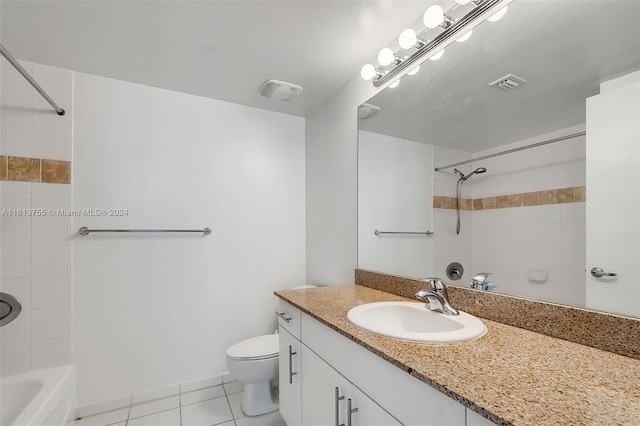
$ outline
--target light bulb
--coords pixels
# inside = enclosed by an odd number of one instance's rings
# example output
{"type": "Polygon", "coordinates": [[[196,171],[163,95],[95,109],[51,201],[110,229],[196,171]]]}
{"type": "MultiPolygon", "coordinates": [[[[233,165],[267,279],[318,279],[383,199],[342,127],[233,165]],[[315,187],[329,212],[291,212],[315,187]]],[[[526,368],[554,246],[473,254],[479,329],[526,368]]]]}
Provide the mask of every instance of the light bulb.
{"type": "Polygon", "coordinates": [[[420,69],[420,65],[418,65],[407,73],[408,75],[412,76],[418,73],[419,69],[420,69]]]}
{"type": "Polygon", "coordinates": [[[437,27],[444,22],[445,18],[444,10],[441,6],[437,5],[431,5],[425,12],[423,17],[423,21],[426,27],[432,29],[437,27]]]}
{"type": "Polygon", "coordinates": [[[388,87],[391,88],[395,88],[399,85],[400,81],[399,79],[389,85],[388,87]]]}
{"type": "Polygon", "coordinates": [[[442,49],[434,55],[429,58],[431,60],[436,61],[440,59],[444,54],[445,49],[442,49]]]}
{"type": "Polygon", "coordinates": [[[378,61],[382,66],[386,66],[390,64],[396,60],[396,57],[394,52],[389,48],[384,48],[379,52],[378,57],[378,61]]]}
{"type": "Polygon", "coordinates": [[[503,18],[507,12],[508,6],[505,6],[505,7],[501,9],[497,12],[488,18],[487,20],[491,22],[496,22],[503,18]]]}
{"type": "Polygon", "coordinates": [[[361,76],[363,79],[368,81],[373,79],[377,74],[377,72],[374,66],[370,64],[365,64],[361,69],[361,76]]]}
{"type": "Polygon", "coordinates": [[[416,32],[412,29],[406,29],[402,31],[399,37],[399,44],[401,48],[405,49],[409,49],[413,47],[417,44],[418,40],[416,32]]]}
{"type": "Polygon", "coordinates": [[[465,33],[457,39],[456,40],[456,41],[461,43],[467,41],[470,37],[472,34],[473,30],[472,29],[465,33]]]}
{"type": "Polygon", "coordinates": [[[457,3],[461,5],[465,5],[469,3],[472,0],[456,0],[457,3]]]}

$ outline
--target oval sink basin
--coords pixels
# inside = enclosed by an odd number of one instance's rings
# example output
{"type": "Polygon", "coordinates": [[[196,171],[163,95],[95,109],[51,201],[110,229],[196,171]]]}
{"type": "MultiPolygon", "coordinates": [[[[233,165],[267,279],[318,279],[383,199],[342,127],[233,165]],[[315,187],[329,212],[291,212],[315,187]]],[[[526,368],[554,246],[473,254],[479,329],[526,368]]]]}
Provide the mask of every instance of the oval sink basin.
{"type": "Polygon", "coordinates": [[[360,305],[351,309],[348,313],[348,319],[359,328],[384,336],[403,340],[438,343],[455,342],[476,338],[484,335],[487,329],[481,320],[461,310],[458,316],[448,315],[438,312],[431,311],[425,307],[425,303],[415,302],[395,302],[377,302],[360,305]]]}

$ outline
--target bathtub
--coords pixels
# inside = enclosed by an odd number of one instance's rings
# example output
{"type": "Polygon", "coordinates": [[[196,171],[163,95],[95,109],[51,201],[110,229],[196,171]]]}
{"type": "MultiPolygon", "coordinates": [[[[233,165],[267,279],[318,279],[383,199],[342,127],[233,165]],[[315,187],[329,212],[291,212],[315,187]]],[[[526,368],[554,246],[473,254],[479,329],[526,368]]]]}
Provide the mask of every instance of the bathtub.
{"type": "Polygon", "coordinates": [[[56,426],[71,425],[73,421],[75,396],[75,370],[73,366],[63,366],[53,368],[38,370],[16,375],[0,377],[0,425],[5,426],[56,426]]]}

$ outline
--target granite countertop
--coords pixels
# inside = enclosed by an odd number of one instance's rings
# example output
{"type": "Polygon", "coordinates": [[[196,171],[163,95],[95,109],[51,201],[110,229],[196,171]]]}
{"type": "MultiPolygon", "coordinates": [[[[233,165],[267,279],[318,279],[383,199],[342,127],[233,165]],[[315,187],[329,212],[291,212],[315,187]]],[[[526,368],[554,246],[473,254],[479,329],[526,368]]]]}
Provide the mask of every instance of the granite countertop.
{"type": "Polygon", "coordinates": [[[382,301],[409,301],[410,299],[359,285],[345,285],[303,290],[286,290],[275,292],[277,296],[372,352],[494,422],[507,425],[640,425],[640,360],[619,355],[485,319],[481,319],[489,329],[484,336],[470,341],[445,344],[436,344],[409,342],[379,336],[355,327],[347,318],[348,309],[361,304],[382,301]]]}

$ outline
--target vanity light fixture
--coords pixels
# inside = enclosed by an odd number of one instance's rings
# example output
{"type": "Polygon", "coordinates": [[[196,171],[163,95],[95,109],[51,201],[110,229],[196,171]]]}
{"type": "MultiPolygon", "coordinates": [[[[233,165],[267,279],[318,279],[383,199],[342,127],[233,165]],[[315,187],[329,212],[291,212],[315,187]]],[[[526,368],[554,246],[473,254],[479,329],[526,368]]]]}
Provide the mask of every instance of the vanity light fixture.
{"type": "Polygon", "coordinates": [[[443,56],[445,47],[454,41],[463,42],[469,39],[475,26],[485,20],[496,22],[506,15],[507,5],[514,0],[456,0],[456,4],[446,12],[440,5],[432,5],[425,11],[422,21],[426,28],[419,33],[410,28],[402,31],[398,39],[399,50],[395,51],[388,47],[381,49],[378,55],[378,67],[371,64],[364,65],[361,70],[361,77],[365,80],[371,80],[376,88],[394,80],[392,88],[399,84],[399,77],[405,72],[410,75],[417,73],[421,62],[427,59],[438,60],[443,56]],[[430,31],[437,31],[432,39],[426,40],[423,35],[430,31]],[[401,51],[408,51],[409,55],[400,54],[401,51]]]}

